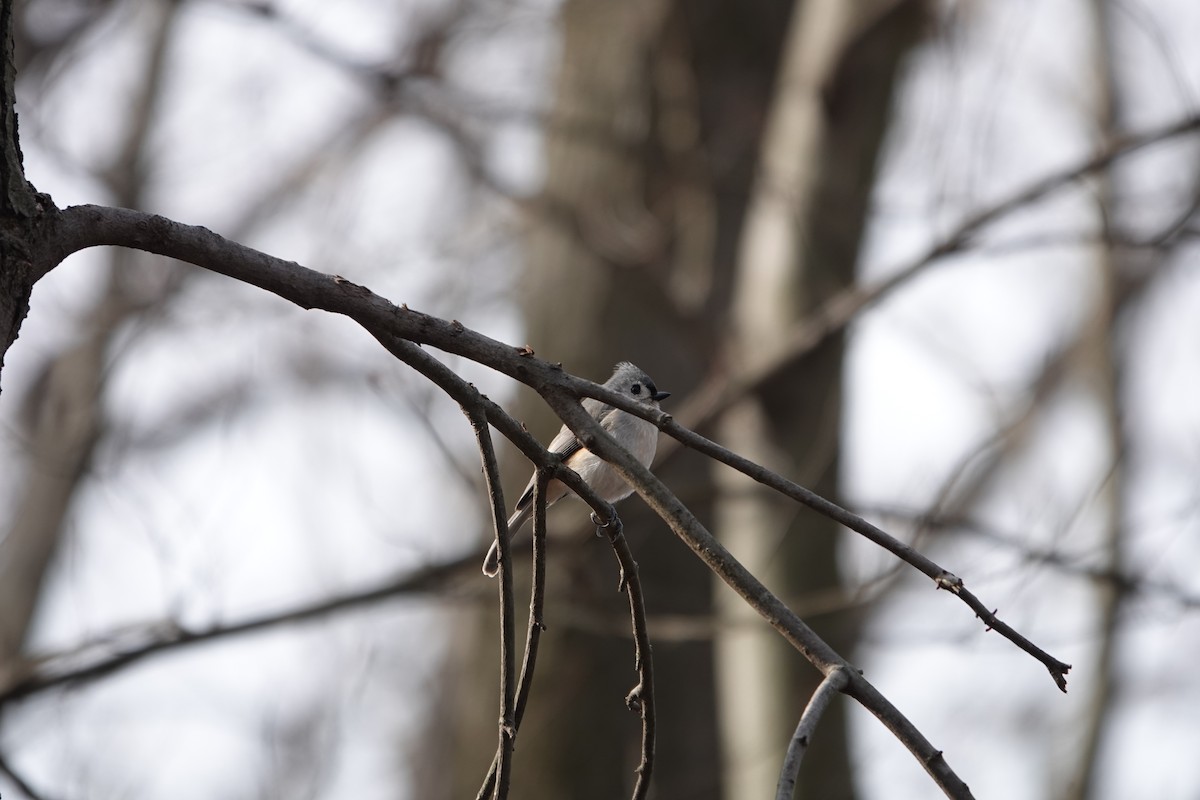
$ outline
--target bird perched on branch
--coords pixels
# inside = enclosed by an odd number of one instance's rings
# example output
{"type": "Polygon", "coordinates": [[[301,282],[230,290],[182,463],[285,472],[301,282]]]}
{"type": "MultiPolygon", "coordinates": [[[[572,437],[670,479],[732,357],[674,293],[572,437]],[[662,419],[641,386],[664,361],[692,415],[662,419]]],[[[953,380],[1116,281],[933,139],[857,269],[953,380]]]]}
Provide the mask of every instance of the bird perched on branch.
{"type": "MultiPolygon", "coordinates": [[[[572,431],[564,424],[549,446],[550,451],[560,456],[564,464],[572,469],[606,502],[614,503],[628,496],[633,490],[607,463],[584,447],[572,431]]],[[[645,466],[649,466],[656,451],[658,431],[654,424],[593,398],[585,398],[582,407],[623,447],[645,466]]],[[[604,386],[655,409],[671,393],[659,391],[651,378],[642,370],[630,362],[620,362],[604,386]]],[[[507,534],[513,537],[531,516],[534,510],[533,498],[537,476],[535,471],[507,523],[507,534]]],[[[546,500],[548,507],[569,493],[568,488],[560,480],[552,479],[547,483],[546,500]]],[[[484,575],[493,576],[498,572],[498,543],[493,542],[483,566],[484,575]]]]}

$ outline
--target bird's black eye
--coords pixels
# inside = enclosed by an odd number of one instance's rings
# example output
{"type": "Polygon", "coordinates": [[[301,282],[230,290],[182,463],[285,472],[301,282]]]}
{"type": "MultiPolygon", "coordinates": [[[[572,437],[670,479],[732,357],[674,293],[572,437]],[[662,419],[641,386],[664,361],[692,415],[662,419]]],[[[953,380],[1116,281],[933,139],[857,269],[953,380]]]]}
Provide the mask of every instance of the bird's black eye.
{"type": "Polygon", "coordinates": [[[634,383],[631,387],[631,392],[635,395],[640,394],[642,388],[640,383],[634,383]]]}

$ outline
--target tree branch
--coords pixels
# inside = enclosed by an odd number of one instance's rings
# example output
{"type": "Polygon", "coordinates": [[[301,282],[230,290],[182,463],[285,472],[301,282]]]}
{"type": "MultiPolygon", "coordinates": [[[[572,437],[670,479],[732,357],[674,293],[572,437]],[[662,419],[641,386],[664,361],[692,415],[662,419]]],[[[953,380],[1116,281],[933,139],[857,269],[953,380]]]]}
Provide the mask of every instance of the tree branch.
{"type": "Polygon", "coordinates": [[[491,509],[494,532],[499,552],[500,658],[500,715],[498,725],[498,747],[495,759],[497,765],[495,793],[496,800],[505,800],[508,796],[511,777],[512,756],[515,734],[514,708],[516,691],[514,598],[512,564],[509,548],[510,539],[506,521],[506,509],[499,472],[499,467],[483,403],[478,400],[461,405],[474,430],[481,457],[491,509]]]}
{"type": "MultiPolygon", "coordinates": [[[[790,643],[825,675],[838,668],[844,669],[851,678],[844,692],[855,698],[885,725],[917,759],[947,796],[954,798],[972,797],[967,786],[951,769],[942,755],[907,718],[727,551],[678,499],[644,466],[618,445],[574,399],[575,395],[560,386],[550,385],[540,392],[556,413],[589,450],[603,458],[707,565],[790,643]]],[[[600,386],[566,375],[568,381],[586,384],[580,392],[628,407],[624,398],[600,386]]],[[[670,423],[670,416],[641,407],[638,416],[670,423]]]]}
{"type": "MultiPolygon", "coordinates": [[[[546,489],[550,474],[546,469],[538,468],[536,474],[534,495],[533,538],[533,571],[530,610],[524,656],[517,691],[514,712],[514,731],[519,731],[530,692],[541,632],[545,630],[543,619],[545,593],[546,489]]],[[[483,785],[477,795],[477,800],[483,800],[491,794],[496,779],[499,761],[497,756],[493,761],[483,785]]]]}
{"type": "Polygon", "coordinates": [[[842,691],[848,682],[847,673],[840,668],[830,672],[819,685],[803,712],[788,746],[777,787],[776,800],[791,800],[794,793],[796,781],[801,763],[820,718],[836,693],[842,691]]]}
{"type": "MultiPolygon", "coordinates": [[[[438,319],[392,303],[341,277],[325,275],[225,240],[205,229],[133,211],[83,205],[60,212],[54,222],[58,235],[50,238],[39,255],[41,268],[48,270],[65,255],[88,246],[107,244],[133,247],[184,260],[263,288],[306,308],[317,308],[351,317],[382,342],[388,350],[445,389],[460,405],[481,403],[489,422],[525,452],[536,465],[555,469],[555,476],[584,499],[603,520],[613,518],[612,510],[577,475],[559,463],[505,412],[416,345],[428,344],[487,365],[536,389],[588,448],[610,462],[689,547],[825,675],[835,668],[853,669],[737,561],[712,536],[662,483],[614,442],[578,404],[579,395],[595,396],[646,418],[672,433],[670,417],[641,407],[631,410],[625,400],[597,385],[562,372],[561,367],[535,359],[523,351],[467,329],[459,322],[438,319]]],[[[874,713],[911,751],[949,797],[970,797],[969,790],[920,732],[863,678],[855,672],[846,691],[874,713]]]]}
{"type": "Polygon", "coordinates": [[[619,591],[624,590],[628,596],[635,647],[635,668],[638,673],[639,682],[626,697],[626,707],[639,712],[642,723],[641,758],[635,772],[637,779],[632,796],[633,800],[643,800],[648,793],[655,757],[655,708],[652,657],[644,599],[638,568],[623,532],[623,525],[619,517],[615,515],[598,527],[598,533],[603,533],[609,540],[620,567],[619,591]]]}
{"type": "Polygon", "coordinates": [[[694,432],[680,426],[668,417],[659,427],[666,433],[691,448],[730,466],[742,473],[852,530],[895,555],[932,579],[937,589],[945,589],[962,599],[990,629],[995,630],[1043,664],[1061,691],[1066,692],[1066,674],[1072,666],[1054,658],[995,616],[965,585],[961,579],[932,560],[857,515],[772,471],[738,455],[694,432]]]}

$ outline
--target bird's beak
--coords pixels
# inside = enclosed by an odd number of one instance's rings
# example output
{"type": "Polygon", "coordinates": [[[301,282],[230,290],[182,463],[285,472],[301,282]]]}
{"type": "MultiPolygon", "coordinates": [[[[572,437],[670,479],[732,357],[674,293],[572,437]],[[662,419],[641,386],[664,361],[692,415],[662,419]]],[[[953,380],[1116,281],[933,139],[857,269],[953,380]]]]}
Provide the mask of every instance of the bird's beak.
{"type": "Polygon", "coordinates": [[[652,395],[652,399],[656,401],[661,401],[671,396],[670,392],[659,391],[652,395]]]}

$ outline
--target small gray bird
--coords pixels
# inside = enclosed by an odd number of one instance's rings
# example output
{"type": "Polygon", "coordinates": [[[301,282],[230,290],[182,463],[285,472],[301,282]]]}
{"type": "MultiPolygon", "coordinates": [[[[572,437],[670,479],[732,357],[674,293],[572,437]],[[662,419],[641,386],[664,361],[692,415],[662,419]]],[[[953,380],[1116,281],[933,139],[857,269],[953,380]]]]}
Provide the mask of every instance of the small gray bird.
{"type": "MultiPolygon", "coordinates": [[[[564,424],[547,449],[560,455],[564,464],[572,469],[600,496],[609,503],[614,503],[632,494],[632,489],[607,463],[584,447],[568,427],[564,424]]],[[[654,424],[593,398],[582,400],[582,407],[623,447],[645,466],[649,466],[656,451],[658,431],[654,424]]],[[[604,386],[656,409],[660,401],[669,397],[671,393],[658,391],[654,383],[645,372],[630,362],[620,362],[604,386]]],[[[514,536],[532,515],[534,509],[533,498],[536,481],[536,471],[517,503],[513,514],[507,522],[508,536],[514,536]]],[[[569,493],[567,487],[556,478],[547,483],[546,499],[548,507],[569,493]]],[[[482,568],[485,575],[495,576],[498,570],[498,544],[493,542],[482,568]]]]}

